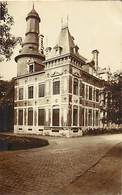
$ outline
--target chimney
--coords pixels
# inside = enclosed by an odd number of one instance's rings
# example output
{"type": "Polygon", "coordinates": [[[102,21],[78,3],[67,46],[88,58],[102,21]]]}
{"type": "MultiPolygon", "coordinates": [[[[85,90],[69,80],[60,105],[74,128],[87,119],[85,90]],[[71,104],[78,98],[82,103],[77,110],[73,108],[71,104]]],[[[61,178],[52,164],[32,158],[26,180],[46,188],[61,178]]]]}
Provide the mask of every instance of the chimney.
{"type": "Polygon", "coordinates": [[[95,63],[95,70],[98,71],[98,57],[99,51],[98,50],[94,50],[92,51],[93,57],[93,59],[95,63]]]}

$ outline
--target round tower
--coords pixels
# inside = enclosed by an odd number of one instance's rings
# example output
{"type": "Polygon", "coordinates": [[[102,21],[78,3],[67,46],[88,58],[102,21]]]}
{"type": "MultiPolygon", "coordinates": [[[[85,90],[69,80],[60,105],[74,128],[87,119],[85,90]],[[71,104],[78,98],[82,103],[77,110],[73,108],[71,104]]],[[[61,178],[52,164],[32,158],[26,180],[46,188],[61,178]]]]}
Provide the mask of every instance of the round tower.
{"type": "Polygon", "coordinates": [[[27,25],[24,42],[23,41],[22,48],[19,53],[20,54],[15,57],[15,61],[17,62],[17,74],[18,76],[42,70],[44,67],[42,63],[45,59],[42,48],[39,52],[39,28],[40,18],[38,14],[34,8],[34,5],[33,8],[29,13],[26,18],[27,25]]]}

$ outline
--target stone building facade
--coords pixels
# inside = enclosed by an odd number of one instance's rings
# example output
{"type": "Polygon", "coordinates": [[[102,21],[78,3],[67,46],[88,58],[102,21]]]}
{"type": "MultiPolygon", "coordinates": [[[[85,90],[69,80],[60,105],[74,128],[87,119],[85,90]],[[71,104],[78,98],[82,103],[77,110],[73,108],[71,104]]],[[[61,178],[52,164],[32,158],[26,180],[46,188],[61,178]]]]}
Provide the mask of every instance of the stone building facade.
{"type": "Polygon", "coordinates": [[[33,7],[33,10],[26,16],[27,28],[25,35],[25,40],[23,43],[22,48],[19,54],[15,59],[17,63],[17,74],[15,88],[15,104],[14,108],[15,112],[14,116],[15,120],[14,131],[16,133],[27,133],[57,136],[82,136],[82,131],[88,128],[97,128],[102,125],[101,120],[102,113],[100,103],[101,100],[100,93],[103,87],[104,82],[99,78],[97,73],[98,69],[98,51],[93,49],[93,59],[89,62],[84,57],[80,55],[78,46],[76,45],[67,25],[63,26],[61,29],[57,43],[53,48],[47,47],[44,54],[43,47],[43,36],[41,36],[41,47],[39,47],[39,27],[40,17],[33,7]]]}

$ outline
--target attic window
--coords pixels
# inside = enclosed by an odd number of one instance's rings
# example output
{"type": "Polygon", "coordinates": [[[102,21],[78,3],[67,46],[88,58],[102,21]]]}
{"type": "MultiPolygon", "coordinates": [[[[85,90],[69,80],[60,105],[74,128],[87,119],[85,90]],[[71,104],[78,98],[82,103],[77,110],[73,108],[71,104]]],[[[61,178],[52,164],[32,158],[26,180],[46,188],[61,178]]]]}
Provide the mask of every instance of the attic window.
{"type": "Polygon", "coordinates": [[[57,45],[54,47],[56,53],[59,52],[57,53],[61,54],[62,49],[63,48],[57,45]]]}
{"type": "Polygon", "coordinates": [[[73,47],[70,48],[71,52],[73,52],[73,47]]]}
{"type": "Polygon", "coordinates": [[[79,49],[79,48],[76,44],[75,49],[76,54],[77,53],[79,49]]]}
{"type": "Polygon", "coordinates": [[[47,47],[45,51],[48,53],[49,52],[51,52],[52,48],[51,47],[47,47]]]}
{"type": "Polygon", "coordinates": [[[58,50],[58,46],[55,51],[57,52],[58,50]]]}
{"type": "Polygon", "coordinates": [[[61,54],[62,48],[63,47],[59,47],[59,54],[61,54]]]}

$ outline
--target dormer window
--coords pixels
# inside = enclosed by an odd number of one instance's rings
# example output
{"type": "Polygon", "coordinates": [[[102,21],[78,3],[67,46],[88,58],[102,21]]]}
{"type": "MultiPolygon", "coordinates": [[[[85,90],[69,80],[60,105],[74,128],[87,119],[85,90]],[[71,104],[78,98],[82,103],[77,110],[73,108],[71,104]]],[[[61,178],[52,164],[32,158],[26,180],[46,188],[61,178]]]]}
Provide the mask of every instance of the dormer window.
{"type": "Polygon", "coordinates": [[[35,65],[31,64],[29,66],[29,73],[30,73],[34,72],[34,66],[35,65]]]}
{"type": "Polygon", "coordinates": [[[70,50],[73,54],[73,47],[71,47],[70,50]]]}
{"type": "Polygon", "coordinates": [[[76,44],[75,48],[75,52],[78,53],[79,48],[76,44]]]}
{"type": "Polygon", "coordinates": [[[50,53],[52,49],[51,47],[47,47],[46,50],[45,48],[46,54],[50,53]]]}
{"type": "Polygon", "coordinates": [[[59,47],[59,53],[60,55],[62,51],[62,47],[59,47]]]}
{"type": "Polygon", "coordinates": [[[56,53],[61,54],[62,49],[63,48],[57,45],[54,47],[56,53]]]}

